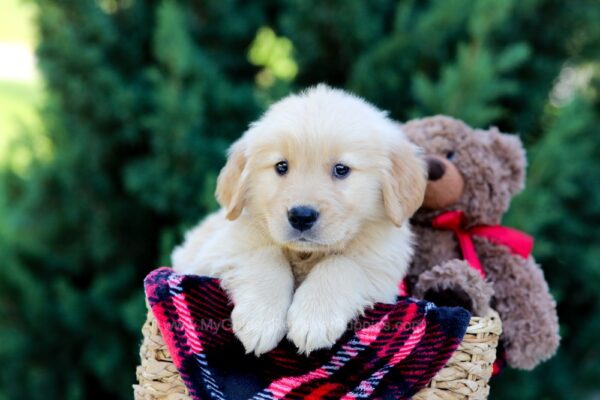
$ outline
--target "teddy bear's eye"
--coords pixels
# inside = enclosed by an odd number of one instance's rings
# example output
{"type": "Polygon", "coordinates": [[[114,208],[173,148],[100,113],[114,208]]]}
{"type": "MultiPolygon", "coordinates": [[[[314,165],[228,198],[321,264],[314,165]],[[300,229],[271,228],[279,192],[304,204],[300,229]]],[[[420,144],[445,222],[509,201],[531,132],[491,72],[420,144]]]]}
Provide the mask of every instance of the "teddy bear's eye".
{"type": "Polygon", "coordinates": [[[446,153],[446,157],[448,160],[452,160],[454,159],[456,155],[454,151],[450,151],[446,153]]]}

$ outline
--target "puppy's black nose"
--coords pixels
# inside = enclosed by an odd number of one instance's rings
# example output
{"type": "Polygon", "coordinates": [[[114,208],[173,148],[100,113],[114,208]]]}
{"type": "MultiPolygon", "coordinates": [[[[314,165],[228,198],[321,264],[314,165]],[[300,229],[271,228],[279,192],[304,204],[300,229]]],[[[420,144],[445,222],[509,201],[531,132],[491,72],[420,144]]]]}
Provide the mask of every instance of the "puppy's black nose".
{"type": "Polygon", "coordinates": [[[304,231],[310,229],[314,225],[317,220],[319,216],[319,212],[312,207],[304,206],[299,206],[291,208],[288,212],[288,220],[291,226],[295,229],[300,231],[304,231]]]}
{"type": "Polygon", "coordinates": [[[426,160],[428,167],[428,180],[433,181],[439,180],[445,173],[446,168],[442,161],[436,158],[432,157],[427,157],[426,160]]]}

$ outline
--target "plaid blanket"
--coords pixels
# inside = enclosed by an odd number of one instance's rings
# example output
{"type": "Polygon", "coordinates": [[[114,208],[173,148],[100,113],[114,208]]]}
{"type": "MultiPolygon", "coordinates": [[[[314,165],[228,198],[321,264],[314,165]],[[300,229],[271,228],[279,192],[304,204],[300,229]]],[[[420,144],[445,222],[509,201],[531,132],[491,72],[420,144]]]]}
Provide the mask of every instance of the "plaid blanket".
{"type": "Polygon", "coordinates": [[[462,339],[470,318],[469,313],[462,308],[446,308],[400,296],[395,304],[377,304],[356,321],[331,349],[313,352],[309,356],[299,355],[293,345],[285,340],[274,350],[259,357],[245,354],[243,347],[232,332],[229,318],[233,306],[216,279],[191,275],[178,275],[169,268],[159,268],[148,275],[145,280],[146,295],[163,337],[175,364],[193,399],[264,399],[407,399],[423,387],[443,367],[462,339]]]}

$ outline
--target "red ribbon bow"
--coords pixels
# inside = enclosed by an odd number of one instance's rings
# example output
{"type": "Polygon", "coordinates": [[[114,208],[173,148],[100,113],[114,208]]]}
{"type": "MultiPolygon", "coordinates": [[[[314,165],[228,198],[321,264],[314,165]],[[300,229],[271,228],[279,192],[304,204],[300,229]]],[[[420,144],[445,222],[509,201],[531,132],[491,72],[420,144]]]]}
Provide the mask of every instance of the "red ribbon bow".
{"type": "Polygon", "coordinates": [[[437,229],[452,230],[457,237],[463,257],[467,262],[485,278],[486,274],[484,269],[477,255],[472,238],[474,236],[480,236],[496,244],[505,246],[514,254],[527,258],[531,253],[534,241],[532,237],[518,230],[497,225],[490,226],[484,225],[472,227],[466,230],[467,218],[463,211],[449,211],[439,215],[433,219],[432,226],[437,229]]]}

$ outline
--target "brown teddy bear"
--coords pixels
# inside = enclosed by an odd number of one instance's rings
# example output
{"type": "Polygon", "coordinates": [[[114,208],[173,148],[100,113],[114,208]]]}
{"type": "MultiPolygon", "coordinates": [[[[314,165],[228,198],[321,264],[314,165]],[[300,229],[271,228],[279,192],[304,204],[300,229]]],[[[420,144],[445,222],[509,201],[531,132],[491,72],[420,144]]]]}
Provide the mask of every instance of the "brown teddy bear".
{"type": "Polygon", "coordinates": [[[412,218],[417,246],[415,256],[406,282],[412,295],[444,305],[461,305],[478,315],[486,314],[490,306],[497,310],[503,321],[502,343],[510,366],[529,370],[554,354],[559,344],[558,325],[555,302],[550,294],[542,270],[529,254],[533,243],[530,237],[518,231],[498,226],[511,198],[523,188],[526,162],[524,150],[518,137],[501,133],[496,129],[476,130],[457,120],[442,115],[411,121],[403,126],[404,131],[412,141],[424,149],[429,171],[429,179],[423,207],[412,218]]]}

